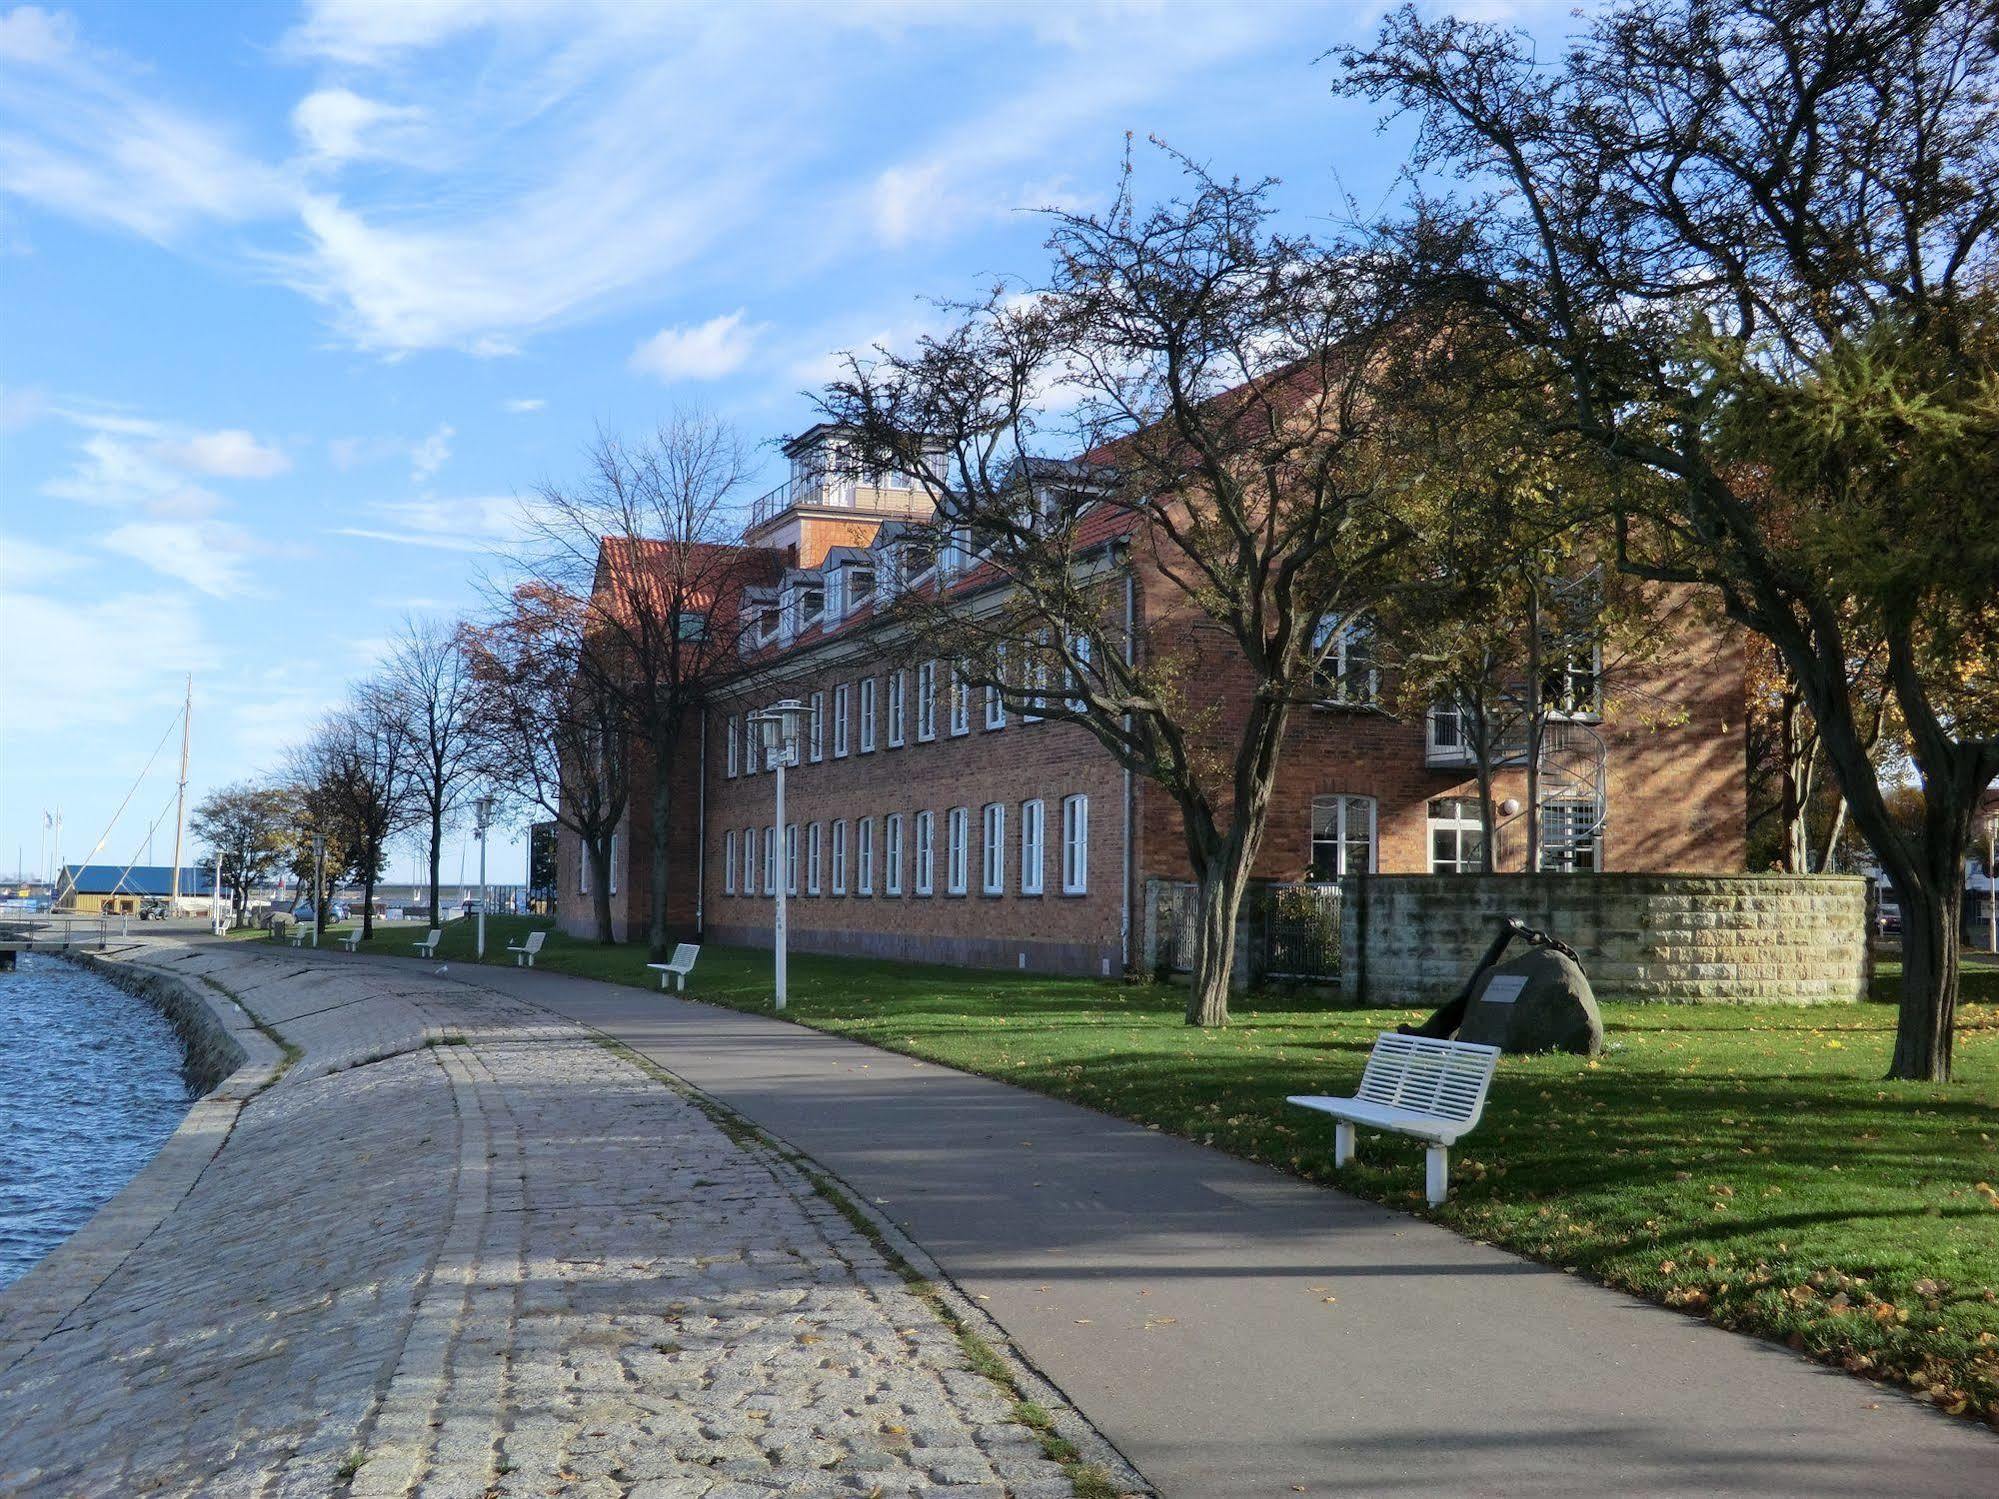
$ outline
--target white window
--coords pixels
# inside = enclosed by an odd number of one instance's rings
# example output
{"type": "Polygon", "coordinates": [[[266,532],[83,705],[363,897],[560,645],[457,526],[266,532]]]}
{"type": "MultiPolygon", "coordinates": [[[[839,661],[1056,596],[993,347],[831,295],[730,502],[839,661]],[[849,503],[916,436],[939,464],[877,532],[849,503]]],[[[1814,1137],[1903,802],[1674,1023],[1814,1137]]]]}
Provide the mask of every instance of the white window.
{"type": "Polygon", "coordinates": [[[870,677],[859,682],[859,752],[863,754],[872,753],[876,746],[876,678],[870,677]]]}
{"type": "MultiPolygon", "coordinates": [[[[1078,635],[1071,640],[1071,653],[1081,668],[1086,671],[1091,663],[1092,641],[1087,635],[1078,635]]],[[[1087,705],[1082,697],[1074,695],[1074,691],[1082,685],[1081,672],[1071,670],[1068,674],[1072,694],[1065,699],[1069,712],[1081,714],[1087,705]]]]}
{"type": "Polygon", "coordinates": [[[785,827],[785,886],[787,895],[796,896],[799,891],[799,824],[791,823],[785,827]]]}
{"type": "Polygon", "coordinates": [[[1046,652],[1049,633],[1044,631],[1027,643],[1026,659],[1021,663],[1020,675],[1024,701],[1021,717],[1023,723],[1041,721],[1042,714],[1036,710],[1043,705],[1041,691],[1047,686],[1049,670],[1046,652]]]}
{"type": "Polygon", "coordinates": [[[999,803],[991,803],[982,808],[982,894],[997,895],[1004,893],[1006,854],[1005,825],[1005,806],[999,803]]]}
{"type": "Polygon", "coordinates": [[[1549,801],[1540,808],[1540,863],[1545,872],[1594,872],[1599,866],[1599,841],[1602,820],[1595,803],[1580,801],[1549,801]]]}
{"type": "Polygon", "coordinates": [[[614,832],[610,837],[609,843],[608,870],[608,893],[615,896],[619,891],[619,849],[620,835],[614,832]]]}
{"type": "Polygon", "coordinates": [[[821,889],[822,833],[822,823],[815,821],[808,825],[807,832],[806,895],[819,896],[821,889]]]}
{"type": "Polygon", "coordinates": [[[936,736],[936,721],[937,695],[936,662],[927,661],[918,666],[916,692],[916,736],[919,742],[932,741],[936,736]]]}
{"type": "Polygon", "coordinates": [[[813,691],[809,699],[808,731],[809,759],[816,763],[822,761],[824,754],[824,722],[825,692],[813,691]]]}
{"type": "Polygon", "coordinates": [[[1087,893],[1089,820],[1087,796],[1079,794],[1066,797],[1062,802],[1063,825],[1063,893],[1070,895],[1087,893]]]}
{"type": "Polygon", "coordinates": [[[845,895],[847,887],[848,825],[845,819],[834,820],[831,826],[831,893],[836,896],[845,895]]]}
{"type": "Polygon", "coordinates": [[[948,809],[947,818],[947,894],[964,895],[968,891],[969,837],[969,811],[965,806],[948,809]]]}
{"type": "Polygon", "coordinates": [[[884,892],[891,896],[901,896],[903,887],[903,813],[888,814],[884,821],[883,858],[884,892]]]}
{"type": "Polygon", "coordinates": [[[1316,673],[1321,694],[1320,703],[1347,706],[1375,706],[1379,700],[1379,675],[1374,656],[1374,628],[1371,621],[1359,617],[1345,619],[1337,615],[1321,615],[1315,624],[1311,645],[1320,662],[1316,673]]]}
{"type": "Polygon", "coordinates": [[[949,690],[950,696],[949,711],[950,733],[954,736],[961,736],[970,732],[970,688],[961,670],[953,667],[949,675],[949,690]]]}
{"type": "Polygon", "coordinates": [[[1484,836],[1479,801],[1474,797],[1446,797],[1433,799],[1428,806],[1428,827],[1430,839],[1430,873],[1437,874],[1482,872],[1484,836]]]}
{"type": "Polygon", "coordinates": [[[1044,804],[1039,798],[1022,803],[1020,825],[1020,890],[1023,895],[1041,895],[1044,888],[1044,804]]]}
{"type": "Polygon", "coordinates": [[[1375,868],[1376,827],[1374,798],[1362,796],[1331,795],[1314,798],[1311,813],[1311,854],[1309,878],[1315,881],[1329,881],[1349,875],[1372,873],[1375,868]]]}
{"type": "Polygon", "coordinates": [[[759,727],[754,721],[752,716],[745,714],[743,726],[743,770],[746,775],[757,775],[762,763],[763,754],[761,749],[759,727]]]}
{"type": "Polygon", "coordinates": [[[887,724],[886,740],[888,747],[902,747],[905,742],[905,687],[906,675],[901,669],[889,673],[886,704],[887,724]]]}
{"type": "Polygon", "coordinates": [[[726,720],[725,735],[726,746],[725,757],[725,778],[735,778],[739,773],[739,762],[741,742],[739,736],[738,719],[736,715],[729,715],[726,720]]]}
{"type": "Polygon", "coordinates": [[[723,855],[724,875],[724,894],[734,894],[736,890],[737,833],[733,830],[725,831],[723,855]]]}
{"type": "Polygon", "coordinates": [[[856,894],[870,897],[873,893],[873,841],[874,822],[871,817],[857,820],[855,832],[856,894]]]}
{"type": "Polygon", "coordinates": [[[934,813],[922,810],[916,814],[914,831],[915,893],[920,896],[929,896],[933,890],[934,856],[934,813]]]}
{"type": "Polygon", "coordinates": [[[993,682],[984,689],[984,709],[983,720],[984,728],[989,731],[1003,729],[1007,720],[1002,690],[999,684],[1005,680],[1005,657],[1002,646],[995,656],[993,682]]]}
{"type": "Polygon", "coordinates": [[[777,864],[774,826],[766,825],[763,831],[763,881],[762,888],[765,895],[774,895],[777,869],[777,864]]]}
{"type": "Polygon", "coordinates": [[[742,852],[742,872],[740,884],[741,892],[746,896],[754,894],[756,889],[756,864],[757,830],[753,827],[743,829],[741,846],[742,852]]]}
{"type": "Polygon", "coordinates": [[[1433,705],[1426,713],[1426,759],[1429,764],[1440,766],[1474,764],[1475,760],[1471,738],[1472,725],[1460,706],[1454,703],[1433,705]]]}
{"type": "Polygon", "coordinates": [[[849,754],[849,723],[851,690],[848,683],[837,684],[833,693],[833,742],[832,753],[835,758],[843,758],[849,754]]]}

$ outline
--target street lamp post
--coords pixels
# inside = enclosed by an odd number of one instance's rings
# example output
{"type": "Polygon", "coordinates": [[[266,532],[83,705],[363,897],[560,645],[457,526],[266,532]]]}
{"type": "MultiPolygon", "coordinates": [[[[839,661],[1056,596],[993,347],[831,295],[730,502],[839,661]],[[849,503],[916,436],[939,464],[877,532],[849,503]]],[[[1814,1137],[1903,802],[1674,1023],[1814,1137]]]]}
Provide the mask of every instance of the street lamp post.
{"type": "Polygon", "coordinates": [[[1986,876],[1988,915],[1988,949],[1999,955],[1999,811],[1995,811],[1988,819],[1986,831],[1988,843],[1986,863],[1986,876]]]}
{"type": "Polygon", "coordinates": [[[316,949],[325,926],[327,900],[324,864],[325,858],[325,845],[323,835],[315,833],[313,839],[315,886],[313,901],[314,921],[313,945],[316,949]]]}
{"type": "Polygon", "coordinates": [[[775,769],[775,832],[772,842],[772,854],[781,866],[771,877],[775,895],[774,918],[774,950],[775,1010],[785,1010],[787,997],[787,895],[789,864],[787,855],[785,811],[785,767],[796,755],[803,704],[795,699],[787,699],[749,717],[757,727],[762,752],[775,769]]]}
{"type": "Polygon", "coordinates": [[[476,835],[479,843],[479,885],[480,893],[476,919],[476,958],[483,962],[485,929],[485,911],[487,900],[487,881],[486,862],[487,836],[494,805],[494,798],[488,794],[475,800],[476,835]]]}

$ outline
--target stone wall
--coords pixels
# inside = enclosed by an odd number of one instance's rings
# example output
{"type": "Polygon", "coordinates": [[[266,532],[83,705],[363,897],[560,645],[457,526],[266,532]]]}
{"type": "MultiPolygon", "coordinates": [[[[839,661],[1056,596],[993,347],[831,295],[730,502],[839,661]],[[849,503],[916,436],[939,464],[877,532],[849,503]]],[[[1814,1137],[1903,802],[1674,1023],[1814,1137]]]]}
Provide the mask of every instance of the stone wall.
{"type": "Polygon", "coordinates": [[[1375,876],[1343,882],[1343,985],[1357,1003],[1430,1006],[1450,998],[1468,977],[1506,915],[1548,932],[1576,949],[1599,999],[1718,1003],[1855,1001],[1866,994],[1865,880],[1847,876],[1728,876],[1607,874],[1595,876],[1375,876]]]}

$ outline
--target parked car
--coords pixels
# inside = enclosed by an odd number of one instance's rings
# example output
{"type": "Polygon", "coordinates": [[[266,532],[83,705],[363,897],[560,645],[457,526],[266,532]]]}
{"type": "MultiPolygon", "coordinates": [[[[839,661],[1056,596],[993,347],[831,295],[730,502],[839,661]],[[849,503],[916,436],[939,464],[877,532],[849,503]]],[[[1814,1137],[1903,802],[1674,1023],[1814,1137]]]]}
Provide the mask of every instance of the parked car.
{"type": "Polygon", "coordinates": [[[1876,914],[1876,923],[1877,933],[1882,936],[1901,935],[1902,925],[1899,904],[1891,898],[1884,897],[1879,902],[1876,914]]]}

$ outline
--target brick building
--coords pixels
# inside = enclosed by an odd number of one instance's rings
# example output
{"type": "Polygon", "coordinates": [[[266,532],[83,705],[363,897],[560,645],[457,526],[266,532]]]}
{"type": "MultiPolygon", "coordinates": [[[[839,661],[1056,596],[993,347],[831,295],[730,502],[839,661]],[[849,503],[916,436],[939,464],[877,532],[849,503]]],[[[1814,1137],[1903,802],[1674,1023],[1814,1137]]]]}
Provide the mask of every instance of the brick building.
{"type": "MultiPolygon", "coordinates": [[[[751,623],[743,673],[716,692],[703,714],[697,753],[682,755],[676,796],[682,815],[670,869],[669,914],[675,926],[725,944],[769,944],[775,879],[786,879],[795,949],[1106,975],[1140,959],[1145,881],[1189,877],[1177,806],[1152,783],[1124,771],[1081,726],[1026,716],[956,682],[949,662],[929,660],[874,611],[878,592],[892,576],[908,587],[974,566],[934,544],[920,492],[892,475],[863,483],[838,462],[839,434],[819,427],[792,442],[793,478],[756,504],[743,543],[773,556],[781,580],[744,594],[751,623]],[[787,769],[787,828],[773,827],[773,789],[747,716],[783,697],[808,705],[797,765],[787,769]]],[[[1552,724],[1543,758],[1543,841],[1550,869],[1725,873],[1742,868],[1745,789],[1743,661],[1735,639],[1683,610],[1664,645],[1626,675],[1613,699],[1645,705],[1626,717],[1598,712],[1602,683],[1593,662],[1576,664],[1572,711],[1552,724]]],[[[1379,707],[1378,683],[1355,647],[1320,702],[1293,716],[1256,876],[1280,883],[1361,873],[1460,872],[1478,868],[1477,787],[1450,713],[1398,719],[1379,707]]],[[[1083,516],[1083,553],[1121,595],[1132,652],[1179,651],[1214,692],[1224,720],[1249,683],[1220,640],[1212,644],[1113,517],[1083,516]]],[[[621,936],[641,934],[650,875],[644,771],[614,852],[613,914],[621,936]]],[[[585,860],[566,829],[559,850],[562,924],[588,933],[585,860]]],[[[1526,839],[1516,810],[1497,829],[1496,865],[1520,868],[1526,839]]],[[[1511,805],[1524,797],[1524,770],[1502,770],[1497,793],[1511,805]]]]}

